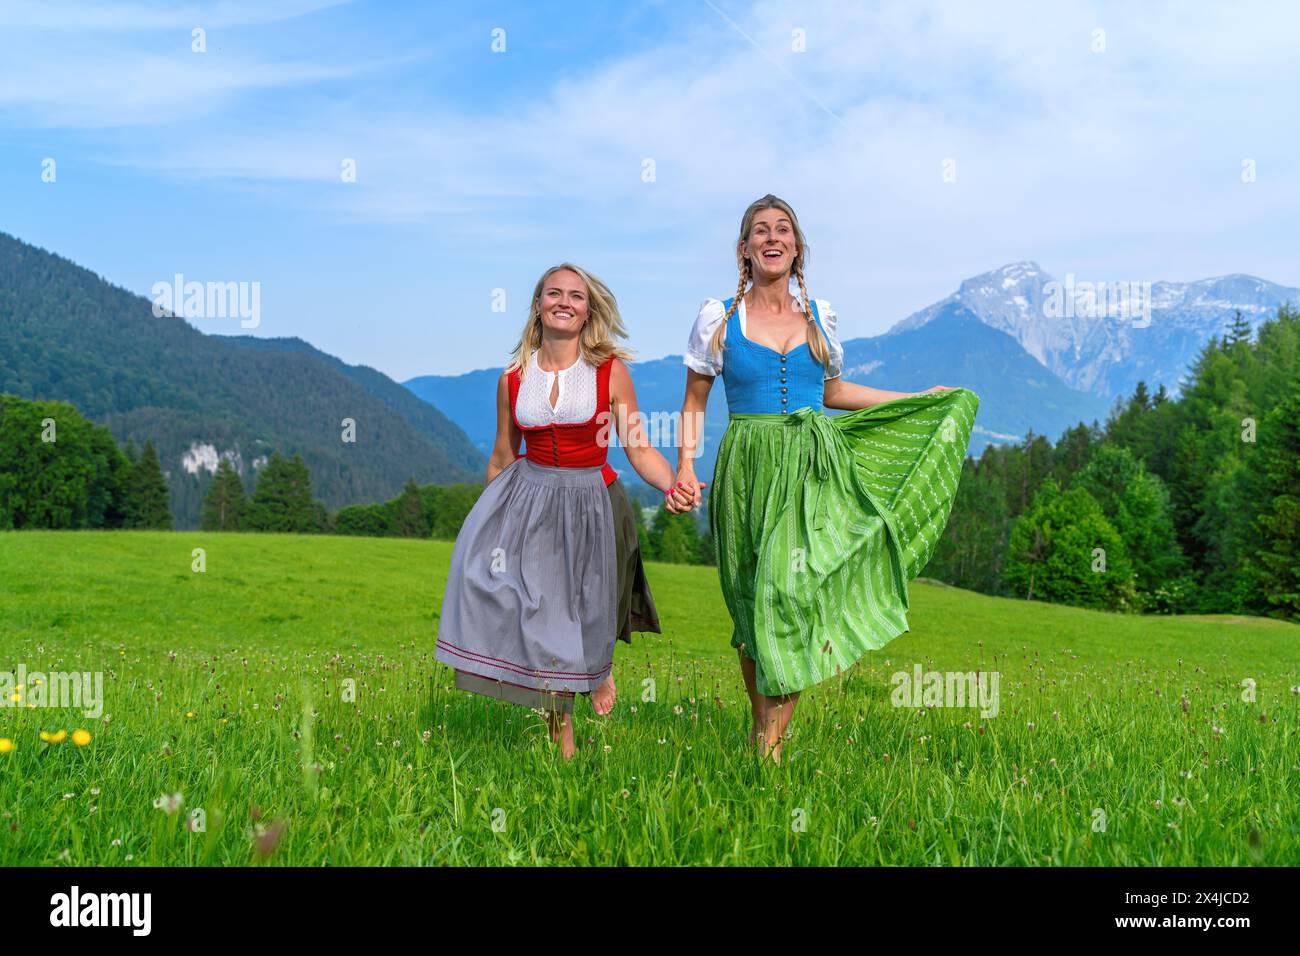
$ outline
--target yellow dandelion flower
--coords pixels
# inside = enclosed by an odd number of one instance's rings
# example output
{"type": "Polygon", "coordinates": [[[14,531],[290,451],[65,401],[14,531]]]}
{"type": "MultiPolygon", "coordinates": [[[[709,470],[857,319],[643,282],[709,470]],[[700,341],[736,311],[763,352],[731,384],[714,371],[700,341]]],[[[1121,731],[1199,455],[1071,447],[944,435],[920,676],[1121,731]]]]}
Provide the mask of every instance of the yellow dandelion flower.
{"type": "Polygon", "coordinates": [[[55,744],[62,743],[67,737],[67,730],[60,730],[48,736],[48,741],[55,744]]]}
{"type": "Polygon", "coordinates": [[[79,747],[87,745],[91,742],[91,735],[86,729],[76,729],[72,735],[72,740],[75,745],[79,747]]]}
{"type": "Polygon", "coordinates": [[[13,748],[12,740],[8,738],[0,738],[0,754],[9,753],[13,748]]]}
{"type": "Polygon", "coordinates": [[[17,703],[21,702],[21,694],[14,692],[16,693],[11,694],[10,699],[13,703],[17,703]]]}
{"type": "Polygon", "coordinates": [[[46,731],[41,731],[39,735],[41,740],[45,742],[50,742],[51,735],[46,731]]]}
{"type": "Polygon", "coordinates": [[[188,718],[193,718],[196,714],[192,711],[188,711],[185,716],[188,718]]]}

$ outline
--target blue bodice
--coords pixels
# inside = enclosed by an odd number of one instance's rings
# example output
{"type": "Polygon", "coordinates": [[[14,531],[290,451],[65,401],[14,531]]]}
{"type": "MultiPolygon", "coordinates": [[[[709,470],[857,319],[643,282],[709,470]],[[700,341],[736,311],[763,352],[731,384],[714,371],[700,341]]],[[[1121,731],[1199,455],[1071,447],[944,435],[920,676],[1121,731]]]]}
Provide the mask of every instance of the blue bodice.
{"type": "MultiPolygon", "coordinates": [[[[813,356],[806,341],[783,354],[749,340],[742,332],[738,309],[728,318],[722,373],[729,413],[788,413],[804,406],[823,411],[825,369],[813,356]]],[[[814,300],[811,305],[818,328],[825,332],[814,300]]],[[[723,302],[724,309],[730,309],[732,299],[723,302]]]]}

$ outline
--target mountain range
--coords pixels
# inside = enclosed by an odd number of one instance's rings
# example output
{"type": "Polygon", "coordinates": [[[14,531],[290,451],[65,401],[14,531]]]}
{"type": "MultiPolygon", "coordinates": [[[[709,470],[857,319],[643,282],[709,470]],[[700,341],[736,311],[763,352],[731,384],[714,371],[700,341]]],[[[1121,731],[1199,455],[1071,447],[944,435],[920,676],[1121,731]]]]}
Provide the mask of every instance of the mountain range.
{"type": "MultiPolygon", "coordinates": [[[[936,384],[961,385],[977,392],[982,400],[971,448],[976,453],[990,442],[1016,441],[1029,429],[1054,435],[1082,420],[1105,418],[1106,402],[1071,388],[1029,356],[1011,337],[982,323],[969,309],[950,303],[923,326],[896,334],[844,341],[844,376],[857,383],[896,390],[917,391],[936,384]]],[[[486,369],[455,376],[421,376],[405,382],[407,388],[430,403],[447,411],[485,454],[490,453],[496,430],[495,387],[502,369],[486,369]]],[[[679,354],[630,364],[639,408],[646,414],[680,412],[685,383],[685,367],[679,354]]],[[[695,468],[701,479],[709,481],[718,443],[727,424],[727,406],[721,381],[713,386],[706,413],[702,455],[695,468]]],[[[638,481],[621,449],[610,448],[610,463],[634,484],[638,481]]],[[[675,450],[660,448],[672,465],[676,464],[675,450]]]]}
{"type": "MultiPolygon", "coordinates": [[[[1029,261],[1013,263],[963,281],[954,294],[901,320],[882,335],[846,340],[844,376],[851,381],[885,389],[915,391],[937,384],[968,386],[981,396],[981,406],[968,453],[979,454],[987,444],[1017,441],[1031,431],[1054,439],[1077,422],[1104,422],[1117,397],[1129,395],[1140,379],[1154,392],[1161,383],[1172,396],[1179,392],[1181,376],[1211,336],[1223,334],[1238,309],[1254,328],[1285,302],[1300,302],[1300,290],[1240,274],[1185,283],[1161,282],[1088,283],[1070,276],[1059,281],[1029,261]]],[[[496,425],[493,400],[499,367],[452,376],[419,376],[404,383],[415,394],[447,412],[485,454],[490,453],[496,425]]],[[[631,365],[639,405],[646,414],[680,411],[685,378],[680,354],[631,365]]],[[[728,414],[721,384],[714,387],[706,415],[703,452],[696,471],[707,481],[728,414]]],[[[635,485],[637,481],[620,449],[610,449],[611,463],[635,485]]]]}
{"type": "MultiPolygon", "coordinates": [[[[500,368],[413,378],[400,385],[372,368],[350,365],[300,339],[205,334],[175,315],[155,315],[152,303],[66,260],[0,232],[0,392],[69,401],[124,442],[154,441],[168,479],[177,527],[195,526],[205,491],[220,458],[230,458],[252,488],[255,472],[272,450],[304,456],[317,494],[331,508],[392,498],[409,477],[423,484],[481,480],[495,433],[495,390],[500,368]],[[344,438],[345,419],[355,423],[355,443],[344,438]]],[[[1285,302],[1300,302],[1300,290],[1241,274],[1188,282],[1125,283],[1109,286],[1051,277],[1033,262],[1017,262],[966,280],[948,297],[903,319],[881,335],[846,340],[844,376],[857,383],[911,392],[937,384],[968,386],[982,398],[968,453],[979,454],[987,444],[1018,441],[1030,431],[1053,438],[1077,422],[1103,421],[1118,397],[1129,394],[1139,380],[1177,395],[1182,374],[1211,336],[1222,334],[1239,310],[1254,328],[1285,302]]],[[[673,417],[680,409],[686,377],[680,354],[632,363],[640,409],[673,417]]],[[[708,481],[728,411],[720,383],[709,400],[699,475],[708,481]]],[[[639,498],[653,500],[616,446],[609,456],[639,498]]]]}
{"type": "Polygon", "coordinates": [[[1061,281],[1044,272],[1035,262],[1017,262],[963,281],[954,294],[898,322],[887,334],[901,334],[924,326],[952,304],[970,309],[984,324],[1012,336],[1027,353],[1071,387],[1098,396],[1109,403],[1118,396],[1131,394],[1138,381],[1144,381],[1153,393],[1161,383],[1172,396],[1181,392],[1181,377],[1211,336],[1222,334],[1239,310],[1254,330],[1284,302],[1300,303],[1300,290],[1247,275],[1237,274],[1183,283],[1147,280],[1085,281],[1070,274],[1061,281]]]}

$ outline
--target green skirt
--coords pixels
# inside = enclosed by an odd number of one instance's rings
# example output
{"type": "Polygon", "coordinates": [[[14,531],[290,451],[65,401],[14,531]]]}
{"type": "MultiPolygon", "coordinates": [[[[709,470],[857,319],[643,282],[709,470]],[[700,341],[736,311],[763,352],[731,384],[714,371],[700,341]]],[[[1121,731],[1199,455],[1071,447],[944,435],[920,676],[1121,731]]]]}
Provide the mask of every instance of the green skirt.
{"type": "Polygon", "coordinates": [[[908,584],[927,564],[948,521],[979,402],[973,391],[958,389],[903,398],[833,417],[807,406],[787,414],[732,414],[720,445],[709,502],[709,518],[724,598],[735,626],[731,644],[756,662],[757,690],[766,696],[781,696],[806,689],[852,666],[866,650],[877,649],[907,630],[908,584]]]}

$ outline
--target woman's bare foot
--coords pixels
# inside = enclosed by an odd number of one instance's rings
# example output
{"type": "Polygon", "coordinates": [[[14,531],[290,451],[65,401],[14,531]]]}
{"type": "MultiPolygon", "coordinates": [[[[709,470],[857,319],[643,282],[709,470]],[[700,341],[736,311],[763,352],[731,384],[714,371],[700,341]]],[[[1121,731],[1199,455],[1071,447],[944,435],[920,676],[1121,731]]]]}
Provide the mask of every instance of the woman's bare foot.
{"type": "Polygon", "coordinates": [[[568,713],[549,712],[547,718],[552,740],[560,746],[563,758],[569,760],[575,755],[576,749],[573,734],[572,722],[568,713]]]}
{"type": "Polygon", "coordinates": [[[616,699],[616,689],[614,680],[611,673],[602,685],[591,692],[591,699],[594,708],[599,715],[608,715],[614,707],[616,699]]]}
{"type": "Polygon", "coordinates": [[[780,764],[783,744],[787,729],[799,697],[798,692],[782,698],[767,698],[765,709],[766,718],[763,739],[762,756],[771,756],[775,763],[780,764]]]}
{"type": "Polygon", "coordinates": [[[749,743],[751,747],[758,743],[760,733],[766,722],[766,698],[757,692],[756,681],[756,665],[753,659],[746,656],[743,649],[738,649],[738,657],[747,693],[751,701],[752,726],[749,736],[749,743]]]}
{"type": "Polygon", "coordinates": [[[560,742],[562,755],[566,761],[574,757],[576,750],[574,739],[572,721],[567,713],[563,720],[562,736],[560,742]]]}
{"type": "Polygon", "coordinates": [[[783,743],[783,739],[780,735],[776,735],[774,739],[765,734],[763,743],[762,752],[762,757],[770,757],[776,765],[781,763],[781,755],[783,743]]]}

